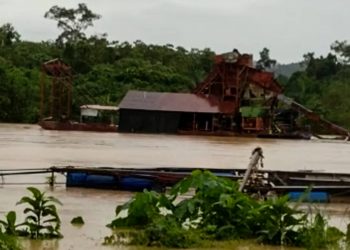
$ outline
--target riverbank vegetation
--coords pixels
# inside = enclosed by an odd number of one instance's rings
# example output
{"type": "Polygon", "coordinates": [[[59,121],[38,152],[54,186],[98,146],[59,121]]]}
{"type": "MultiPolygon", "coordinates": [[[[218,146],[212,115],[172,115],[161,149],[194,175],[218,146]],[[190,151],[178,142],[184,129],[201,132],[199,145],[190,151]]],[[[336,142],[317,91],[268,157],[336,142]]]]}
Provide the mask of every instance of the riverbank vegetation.
{"type": "MultiPolygon", "coordinates": [[[[61,238],[62,236],[60,229],[61,221],[57,211],[56,205],[62,205],[59,200],[52,196],[48,196],[43,192],[34,187],[28,187],[27,189],[31,195],[29,196],[24,196],[18,201],[16,205],[25,205],[23,212],[25,218],[23,222],[19,223],[17,221],[17,216],[15,211],[9,211],[6,215],[4,219],[0,220],[0,244],[8,245],[14,247],[9,249],[15,249],[19,248],[17,237],[26,237],[32,239],[44,239],[61,238]]],[[[0,248],[1,249],[6,249],[8,248],[0,248]]]]}
{"type": "Polygon", "coordinates": [[[138,193],[128,202],[116,208],[116,217],[108,226],[115,230],[113,234],[105,238],[105,244],[125,244],[184,248],[208,245],[213,241],[246,240],[252,240],[258,243],[263,244],[303,247],[309,249],[340,249],[345,246],[348,239],[345,234],[335,227],[329,226],[326,219],[319,213],[311,215],[288,203],[288,196],[264,200],[256,200],[245,194],[238,191],[238,184],[231,180],[215,176],[208,171],[195,170],[192,174],[181,181],[166,194],[149,191],[138,193]]]}
{"type": "MultiPolygon", "coordinates": [[[[86,35],[86,29],[93,25],[101,16],[92,12],[85,4],[79,4],[77,8],[69,9],[62,7],[54,6],[45,13],[45,19],[56,21],[61,33],[56,40],[37,42],[23,40],[12,24],[0,24],[0,122],[16,122],[33,123],[38,122],[40,65],[44,62],[56,58],[60,58],[74,69],[74,98],[73,102],[76,107],[82,104],[93,103],[117,105],[128,90],[133,89],[138,90],[180,92],[188,92],[207,75],[211,68],[213,61],[214,53],[210,48],[198,49],[188,49],[170,44],[163,45],[147,44],[139,40],[132,43],[110,40],[106,33],[97,34],[90,36],[86,35]]],[[[339,125],[350,127],[350,102],[347,98],[350,94],[350,52],[350,45],[345,42],[335,42],[331,47],[331,51],[328,55],[316,57],[313,53],[307,53],[301,63],[304,70],[296,72],[288,78],[280,74],[278,78],[284,87],[286,95],[294,98],[299,102],[320,113],[339,125]]],[[[268,56],[268,50],[263,49],[260,58],[256,58],[259,66],[266,66],[264,57],[268,56]]],[[[270,62],[277,62],[270,58],[270,62]]]]}
{"type": "MultiPolygon", "coordinates": [[[[298,204],[289,204],[287,196],[258,200],[247,194],[238,191],[238,183],[229,179],[218,177],[207,171],[196,170],[165,193],[145,190],[135,194],[131,200],[122,205],[116,207],[115,219],[107,225],[114,230],[112,234],[104,239],[104,245],[131,245],[149,247],[184,248],[199,247],[204,249],[218,245],[228,248],[241,243],[271,246],[291,246],[309,249],[347,249],[350,245],[350,223],[346,233],[328,224],[327,219],[319,212],[312,214],[298,208],[298,204]]],[[[58,215],[56,205],[61,203],[55,198],[47,195],[34,187],[28,187],[31,195],[22,197],[17,205],[26,205],[23,211],[25,217],[24,222],[18,224],[16,213],[12,211],[8,212],[0,222],[0,249],[22,249],[20,243],[22,239],[46,239],[61,238],[60,227],[61,221],[58,215]]],[[[73,219],[71,223],[82,225],[84,220],[80,216],[73,219]]]]}

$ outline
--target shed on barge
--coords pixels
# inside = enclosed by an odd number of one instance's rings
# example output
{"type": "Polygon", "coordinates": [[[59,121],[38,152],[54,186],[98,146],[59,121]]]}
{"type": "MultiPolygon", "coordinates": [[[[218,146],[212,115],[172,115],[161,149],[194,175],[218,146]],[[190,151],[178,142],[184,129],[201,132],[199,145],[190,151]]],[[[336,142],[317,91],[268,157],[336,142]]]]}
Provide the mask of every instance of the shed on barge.
{"type": "Polygon", "coordinates": [[[167,133],[175,133],[180,130],[213,131],[215,128],[215,120],[218,114],[223,113],[218,103],[202,96],[189,93],[167,93],[136,91],[129,91],[122,101],[119,105],[119,132],[126,132],[167,133]]]}

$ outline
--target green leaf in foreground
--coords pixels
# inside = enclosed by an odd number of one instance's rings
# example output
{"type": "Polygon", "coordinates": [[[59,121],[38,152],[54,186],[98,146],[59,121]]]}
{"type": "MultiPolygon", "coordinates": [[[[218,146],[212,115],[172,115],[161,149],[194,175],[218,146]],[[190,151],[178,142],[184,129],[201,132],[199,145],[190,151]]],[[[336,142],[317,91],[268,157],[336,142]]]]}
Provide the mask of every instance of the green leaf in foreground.
{"type": "Polygon", "coordinates": [[[25,222],[23,223],[26,227],[30,237],[35,239],[42,238],[55,238],[62,237],[60,230],[61,221],[57,211],[56,204],[63,205],[59,200],[52,196],[46,196],[45,192],[41,192],[41,191],[34,187],[28,187],[27,189],[31,192],[31,196],[23,196],[17,205],[23,204],[28,206],[22,211],[26,214],[25,222]]]}

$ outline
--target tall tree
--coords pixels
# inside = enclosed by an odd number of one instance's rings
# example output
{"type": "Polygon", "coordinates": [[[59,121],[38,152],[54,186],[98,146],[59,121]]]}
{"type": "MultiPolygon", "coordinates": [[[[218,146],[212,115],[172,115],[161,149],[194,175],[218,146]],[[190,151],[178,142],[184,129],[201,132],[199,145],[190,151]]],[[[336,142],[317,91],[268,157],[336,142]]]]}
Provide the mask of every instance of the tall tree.
{"type": "Polygon", "coordinates": [[[306,73],[311,77],[317,80],[322,80],[328,77],[334,76],[340,68],[340,65],[337,60],[336,56],[330,53],[325,57],[321,56],[318,58],[314,58],[313,56],[308,60],[308,64],[306,69],[306,73]]]}
{"type": "Polygon", "coordinates": [[[265,47],[259,54],[260,54],[260,58],[257,62],[256,68],[257,67],[259,69],[270,70],[276,65],[277,61],[273,59],[271,59],[269,54],[270,50],[265,47]]]}
{"type": "Polygon", "coordinates": [[[13,44],[14,42],[18,42],[20,40],[20,36],[19,34],[12,25],[13,24],[7,23],[0,27],[0,47],[9,46],[13,44]]]}
{"type": "Polygon", "coordinates": [[[76,9],[67,9],[63,7],[60,7],[56,5],[52,7],[45,13],[44,17],[50,19],[57,21],[57,27],[63,30],[59,36],[56,41],[60,44],[64,44],[66,42],[74,44],[86,38],[84,31],[89,27],[93,26],[93,21],[100,19],[101,16],[92,12],[84,3],[80,3],[76,9]]]}
{"type": "Polygon", "coordinates": [[[314,59],[315,61],[315,53],[313,52],[309,52],[303,55],[303,62],[302,60],[301,65],[307,67],[311,61],[312,62],[314,59]]]}
{"type": "Polygon", "coordinates": [[[331,45],[331,49],[336,53],[339,54],[343,62],[347,64],[350,63],[350,44],[347,43],[347,41],[336,41],[331,45]]]}

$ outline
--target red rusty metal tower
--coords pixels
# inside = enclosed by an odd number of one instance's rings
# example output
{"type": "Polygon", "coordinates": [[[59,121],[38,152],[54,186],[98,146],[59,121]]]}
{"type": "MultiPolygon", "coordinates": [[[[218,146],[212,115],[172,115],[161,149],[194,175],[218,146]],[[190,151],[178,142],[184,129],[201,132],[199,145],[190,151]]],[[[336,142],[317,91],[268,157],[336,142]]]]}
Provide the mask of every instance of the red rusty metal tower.
{"type": "Polygon", "coordinates": [[[219,124],[220,129],[239,130],[242,128],[247,131],[258,132],[270,130],[272,123],[272,113],[274,105],[277,101],[277,95],[282,92],[282,88],[274,78],[273,73],[260,70],[253,67],[253,63],[252,56],[248,54],[240,54],[236,49],[232,52],[215,56],[215,62],[212,70],[202,83],[198,85],[194,91],[194,94],[203,95],[217,103],[222,114],[219,124]],[[242,113],[242,107],[249,110],[256,105],[255,101],[259,101],[259,110],[264,110],[265,115],[260,115],[250,118],[247,117],[247,112],[242,113]]]}
{"type": "Polygon", "coordinates": [[[72,95],[72,83],[73,79],[71,66],[69,66],[59,59],[56,59],[43,63],[41,67],[40,90],[41,94],[40,111],[40,119],[49,119],[58,121],[61,120],[67,120],[71,117],[72,95]],[[50,80],[50,84],[47,83],[47,76],[50,80]],[[46,93],[46,92],[50,91],[50,94],[46,93]]]}
{"type": "Polygon", "coordinates": [[[212,70],[202,83],[198,85],[194,91],[194,93],[204,95],[209,98],[213,98],[219,101],[221,112],[233,115],[238,112],[241,105],[241,101],[245,91],[250,85],[254,85],[262,89],[267,92],[270,92],[275,99],[282,91],[282,88],[274,78],[273,73],[260,70],[253,67],[253,63],[252,56],[247,54],[240,54],[236,49],[232,52],[215,56],[215,62],[212,70]]]}

